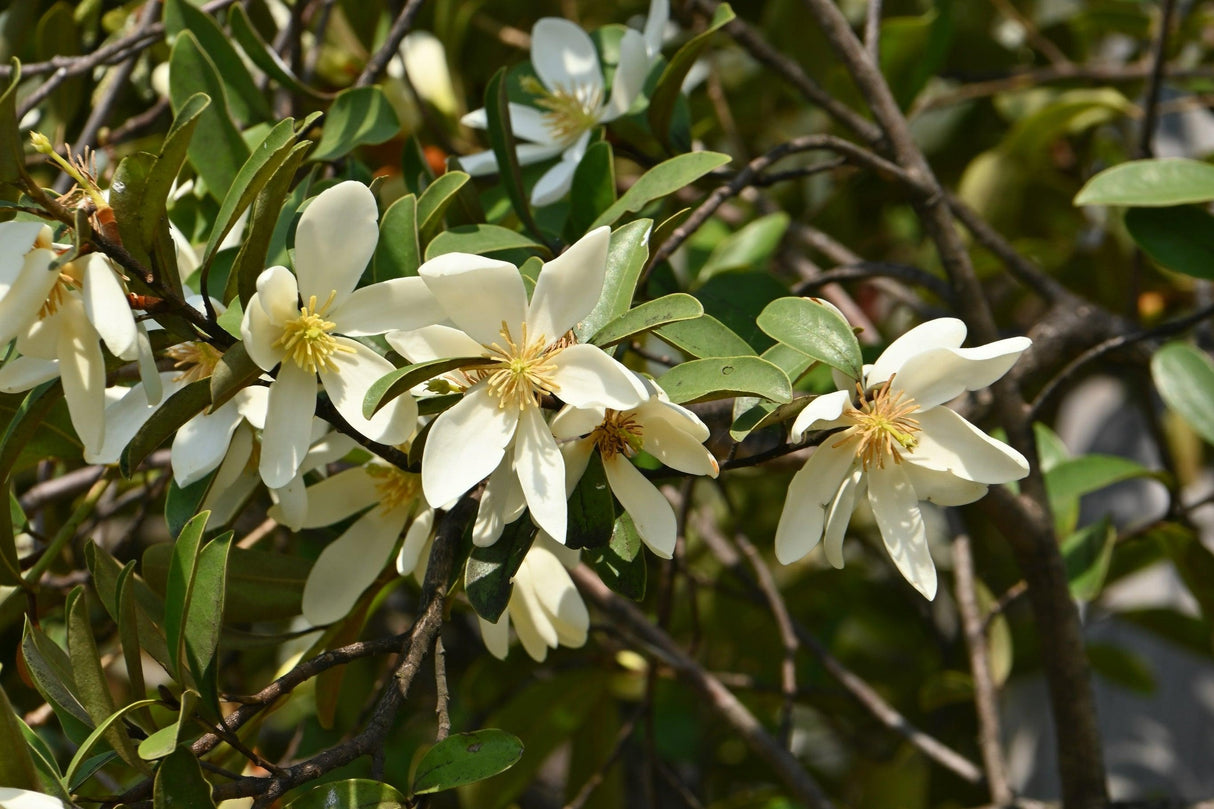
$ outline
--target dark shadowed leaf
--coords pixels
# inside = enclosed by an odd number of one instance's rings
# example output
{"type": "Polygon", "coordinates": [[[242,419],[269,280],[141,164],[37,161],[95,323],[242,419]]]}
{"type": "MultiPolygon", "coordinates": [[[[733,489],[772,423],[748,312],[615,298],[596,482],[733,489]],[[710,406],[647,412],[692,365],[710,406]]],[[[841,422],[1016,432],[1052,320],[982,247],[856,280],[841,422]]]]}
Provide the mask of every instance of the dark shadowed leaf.
{"type": "Polygon", "coordinates": [[[592,452],[586,468],[569,498],[566,545],[574,549],[603,547],[611,538],[612,525],[615,521],[615,510],[614,499],[599,452],[592,452]]]}
{"type": "Polygon", "coordinates": [[[645,557],[642,551],[642,541],[631,516],[623,511],[615,520],[610,540],[606,545],[585,555],[589,563],[607,586],[624,596],[638,601],[645,596],[647,573],[645,557]]]}
{"type": "Polygon", "coordinates": [[[422,261],[418,230],[418,199],[412,194],[408,194],[392,203],[381,218],[379,238],[372,261],[372,282],[380,282],[396,278],[415,276],[422,261]]]}
{"type": "Polygon", "coordinates": [[[175,434],[179,428],[192,418],[205,410],[211,404],[210,379],[201,379],[190,383],[168,398],[136,433],[122,453],[119,465],[123,475],[129,477],[147,456],[175,434]]]}
{"type": "Polygon", "coordinates": [[[198,761],[187,747],[180,747],[162,761],[156,772],[153,793],[153,809],[214,809],[215,804],[211,796],[211,787],[204,778],[198,761]]]}
{"type": "Polygon", "coordinates": [[[517,571],[533,541],[536,530],[528,514],[524,514],[520,519],[505,527],[501,537],[490,547],[474,547],[465,566],[465,587],[471,604],[478,614],[487,621],[496,622],[507,607],[512,587],[511,580],[517,571]]]}
{"type": "Polygon", "coordinates": [[[1091,601],[1099,595],[1106,577],[1116,537],[1116,531],[1107,516],[1097,522],[1087,526],[1063,540],[1061,546],[1067,574],[1068,584],[1072,597],[1080,601],[1091,601]]]}
{"type": "Polygon", "coordinates": [[[405,805],[407,797],[390,785],[367,779],[346,779],[323,784],[313,788],[286,804],[286,809],[399,809],[405,805]]]}

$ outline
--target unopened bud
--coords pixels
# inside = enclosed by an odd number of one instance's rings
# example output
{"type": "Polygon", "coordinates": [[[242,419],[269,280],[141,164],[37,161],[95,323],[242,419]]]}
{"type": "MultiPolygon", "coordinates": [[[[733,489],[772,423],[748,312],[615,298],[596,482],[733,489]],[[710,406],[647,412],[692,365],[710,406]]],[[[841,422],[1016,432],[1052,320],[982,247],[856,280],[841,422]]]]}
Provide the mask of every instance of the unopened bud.
{"type": "Polygon", "coordinates": [[[50,140],[42,133],[35,131],[31,131],[30,136],[31,143],[37,152],[48,155],[54,154],[54,149],[50,140]]]}

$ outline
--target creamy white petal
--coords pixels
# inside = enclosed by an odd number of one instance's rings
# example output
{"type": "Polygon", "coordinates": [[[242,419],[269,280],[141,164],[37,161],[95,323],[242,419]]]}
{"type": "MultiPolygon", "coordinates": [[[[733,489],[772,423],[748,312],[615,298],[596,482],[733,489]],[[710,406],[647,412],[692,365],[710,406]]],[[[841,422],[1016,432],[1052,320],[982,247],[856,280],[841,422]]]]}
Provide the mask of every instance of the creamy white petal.
{"type": "Polygon", "coordinates": [[[313,418],[312,442],[301,466],[302,471],[310,471],[338,461],[359,445],[353,438],[333,431],[328,423],[318,418],[313,418]]]}
{"type": "Polygon", "coordinates": [[[646,47],[646,54],[651,63],[660,53],[669,16],[669,0],[651,0],[643,35],[646,47]]]}
{"type": "MultiPolygon", "coordinates": [[[[466,253],[449,253],[430,260],[421,265],[419,273],[447,315],[455,325],[479,343],[488,345],[501,340],[500,333],[503,322],[513,330],[527,318],[527,298],[521,275],[515,266],[506,262],[466,253]]],[[[517,341],[522,335],[513,334],[517,341]]]]}
{"type": "Polygon", "coordinates": [[[647,46],[645,38],[638,32],[630,28],[622,37],[619,44],[619,62],[614,76],[610,100],[602,120],[609,121],[627,113],[641,92],[651,64],[646,54],[647,46]]]}
{"type": "Polygon", "coordinates": [[[536,207],[550,205],[560,200],[570,191],[573,177],[581,155],[570,158],[564,156],[546,171],[533,186],[530,197],[531,204],[536,207]]]}
{"type": "Polygon", "coordinates": [[[959,477],[950,472],[937,470],[911,463],[904,463],[903,466],[919,500],[928,501],[941,506],[959,506],[974,502],[987,494],[988,486],[959,477]]]}
{"type": "Polygon", "coordinates": [[[210,414],[200,413],[185,423],[178,431],[173,440],[171,456],[174,478],[178,485],[183,488],[201,479],[218,467],[227,453],[231,437],[242,418],[234,398],[210,414]]]}
{"type": "Polygon", "coordinates": [[[514,472],[511,459],[503,459],[489,476],[479,502],[477,514],[473,525],[472,534],[473,544],[478,547],[489,547],[499,539],[507,522],[506,513],[511,488],[518,490],[518,501],[523,499],[517,476],[514,472]]]}
{"type": "Polygon", "coordinates": [[[528,325],[533,335],[543,334],[554,340],[565,334],[592,311],[600,299],[604,283],[610,229],[605,226],[591,231],[565,250],[561,255],[546,263],[541,268],[532,297],[528,317],[528,325]]]}
{"type": "Polygon", "coordinates": [[[531,106],[510,102],[509,107],[510,122],[513,134],[516,138],[541,144],[551,144],[556,142],[548,126],[545,112],[531,106]]]}
{"type": "Polygon", "coordinates": [[[259,472],[266,485],[273,488],[282,488],[295,476],[310,444],[310,428],[316,402],[316,376],[293,363],[284,363],[269,390],[268,411],[274,416],[267,419],[263,435],[259,472]]]}
{"type": "Polygon", "coordinates": [[[892,342],[865,374],[866,388],[887,380],[890,376],[899,371],[910,358],[916,355],[935,348],[959,348],[966,337],[966,326],[961,320],[954,318],[939,318],[928,321],[913,328],[892,342]]]}
{"type": "Polygon", "coordinates": [[[990,437],[948,408],[938,407],[915,415],[922,431],[916,435],[920,442],[909,458],[912,463],[934,469],[950,472],[965,479],[987,484],[1005,483],[1023,478],[1029,471],[1028,462],[1021,454],[1009,446],[990,437]]]}
{"type": "Polygon", "coordinates": [[[0,393],[15,393],[29,390],[36,386],[59,377],[59,361],[25,356],[18,356],[5,363],[0,369],[0,393]]]}
{"type": "Polygon", "coordinates": [[[151,345],[145,325],[141,323],[138,326],[137,338],[138,366],[141,381],[149,404],[156,405],[162,400],[164,393],[164,382],[157,368],[155,353],[151,345]]]}
{"type": "Polygon", "coordinates": [[[559,143],[553,144],[549,143],[539,144],[523,142],[516,145],[516,155],[520,165],[529,165],[542,162],[567,152],[569,148],[559,143]]]}
{"type": "Polygon", "coordinates": [[[322,551],[311,571],[305,585],[302,598],[302,612],[305,619],[317,626],[328,624],[343,618],[377,577],[389,560],[407,516],[407,510],[373,508],[322,551]]]}
{"type": "MultiPolygon", "coordinates": [[[[307,509],[300,528],[317,528],[334,524],[380,501],[381,494],[375,486],[375,480],[362,466],[341,471],[309,487],[307,509]]],[[[269,516],[275,516],[272,509],[269,516]]]]}
{"type": "Polygon", "coordinates": [[[593,440],[585,439],[562,442],[559,447],[565,460],[565,482],[567,498],[573,491],[583,475],[595,448],[593,440]]]}
{"type": "Polygon", "coordinates": [[[565,440],[587,435],[600,425],[604,419],[606,412],[606,407],[591,407],[577,408],[570,406],[565,406],[552,419],[550,423],[550,429],[556,439],[565,440]]]}
{"type": "Polygon", "coordinates": [[[636,408],[646,397],[645,391],[639,384],[634,374],[599,348],[589,344],[575,344],[553,355],[551,362],[556,367],[551,376],[559,386],[556,394],[563,402],[577,407],[600,406],[620,410],[636,408]]]}
{"type": "Polygon", "coordinates": [[[138,356],[137,330],[130,306],[120,282],[104,257],[93,254],[80,260],[87,262],[83,271],[82,298],[87,316],[112,354],[122,359],[133,360],[138,356]]]}
{"type": "Polygon", "coordinates": [[[348,338],[336,337],[339,345],[350,348],[351,352],[337,351],[330,355],[338,369],[320,368],[319,375],[326,392],[336,408],[351,426],[370,439],[387,444],[399,444],[408,439],[416,427],[417,417],[417,402],[408,394],[396,398],[380,410],[369,420],[363,416],[363,405],[366,394],[372,384],[396,369],[388,361],[364,345],[348,338]]]}
{"type": "Polygon", "coordinates": [[[494,151],[486,150],[457,156],[461,169],[472,176],[483,176],[496,173],[498,168],[494,151]]]}
{"type": "Polygon", "coordinates": [[[19,264],[20,269],[8,289],[0,292],[0,347],[6,345],[32,322],[58,279],[58,272],[50,269],[54,254],[49,249],[38,249],[29,252],[19,264]]]}
{"type": "Polygon", "coordinates": [[[587,33],[579,26],[572,22],[561,18],[543,17],[532,28],[531,61],[542,83],[550,90],[574,93],[585,102],[602,97],[603,79],[600,64],[594,44],[587,33]]]}
{"type": "Polygon", "coordinates": [[[488,125],[487,118],[487,110],[484,108],[479,108],[463,115],[460,119],[460,123],[471,128],[483,129],[487,129],[488,125]]]}
{"type": "Polygon", "coordinates": [[[719,465],[714,457],[696,436],[674,426],[668,421],[661,418],[641,422],[643,433],[643,449],[653,455],[668,467],[693,475],[707,475],[715,478],[719,472],[719,465]]]}
{"type": "Polygon", "coordinates": [[[828,443],[816,448],[808,461],[791,480],[777,528],[775,540],[775,553],[779,562],[787,565],[804,557],[822,539],[826,510],[835,498],[844,478],[850,474],[855,460],[853,452],[848,447],[832,448],[828,443]]]}
{"type": "MultiPolygon", "coordinates": [[[[124,448],[157,409],[157,403],[149,403],[145,386],[140,384],[124,389],[107,389],[107,398],[117,395],[117,399],[109,403],[105,409],[105,439],[102,446],[96,453],[86,452],[83,459],[89,464],[114,464],[118,462],[124,448]]],[[[173,373],[164,373],[165,381],[170,383],[173,373]]],[[[158,375],[157,382],[162,381],[158,375]]]]}
{"type": "Polygon", "coordinates": [[[559,643],[559,637],[539,602],[535,592],[535,586],[529,564],[525,561],[517,574],[509,608],[518,638],[529,656],[538,661],[542,661],[546,656],[548,648],[556,648],[559,643]]]}
{"type": "Polygon", "coordinates": [[[540,410],[530,406],[520,413],[516,437],[514,467],[533,520],[559,542],[564,544],[567,528],[567,511],[564,460],[540,410]]]}
{"type": "Polygon", "coordinates": [[[630,462],[622,456],[603,460],[604,469],[612,491],[632,519],[642,540],[660,558],[668,559],[672,557],[677,539],[677,524],[672,506],[656,487],[630,462]]]}
{"type": "Polygon", "coordinates": [[[88,321],[81,318],[65,318],[60,328],[58,349],[60,377],[72,423],[87,453],[99,453],[104,444],[105,430],[104,408],[105,384],[105,362],[98,341],[98,336],[88,321]]]}
{"type": "Polygon", "coordinates": [[[925,410],[947,402],[964,392],[984,388],[1003,376],[1032,343],[1027,337],[1015,337],[968,349],[938,348],[910,357],[897,373],[893,386],[906,392],[925,410]]]}
{"type": "Polygon", "coordinates": [[[636,417],[644,424],[660,421],[665,423],[671,428],[687,434],[700,443],[707,441],[711,435],[709,429],[695,413],[687,408],[669,401],[666,397],[665,392],[654,383],[643,377],[637,377],[652,397],[635,410],[636,417]]]}
{"type": "Polygon", "coordinates": [[[6,787],[0,787],[0,808],[5,809],[64,809],[64,804],[57,798],[41,793],[22,789],[6,787]]]}
{"type": "Polygon", "coordinates": [[[255,384],[242,389],[235,394],[233,398],[242,417],[257,429],[264,429],[268,407],[269,387],[255,384]]]}
{"type": "Polygon", "coordinates": [[[294,531],[300,530],[307,511],[307,490],[302,473],[298,473],[285,486],[277,488],[271,488],[270,493],[276,499],[274,519],[294,531]]]}
{"type": "Polygon", "coordinates": [[[907,581],[929,600],[934,599],[937,587],[937,575],[928,547],[925,527],[916,493],[900,464],[890,463],[868,471],[868,497],[879,529],[891,559],[907,581]]]}
{"type": "Polygon", "coordinates": [[[829,563],[838,570],[844,566],[842,545],[855,505],[856,498],[863,492],[863,469],[858,465],[854,465],[850,474],[844,477],[837,494],[827,510],[823,546],[825,555],[829,563]]]}
{"type": "Polygon", "coordinates": [[[435,512],[427,507],[421,507],[410,524],[396,559],[396,570],[401,575],[405,575],[418,569],[419,564],[423,570],[426,565],[426,560],[422,559],[422,553],[426,548],[433,530],[435,512]]]}
{"type": "Polygon", "coordinates": [[[248,426],[238,426],[230,442],[227,454],[216,471],[211,486],[210,496],[236,485],[240,478],[247,475],[249,463],[254,445],[254,437],[253,432],[248,426]]]}
{"type": "Polygon", "coordinates": [[[499,408],[496,401],[482,386],[470,389],[458,403],[438,416],[429,432],[422,461],[423,490],[428,503],[446,504],[465,493],[496,468],[513,436],[518,422],[518,410],[510,408],[499,408]]]}
{"type": "Polygon", "coordinates": [[[509,612],[505,610],[496,623],[490,623],[478,615],[477,618],[483,642],[487,650],[496,658],[500,660],[506,659],[509,648],[509,612]]]}
{"type": "Polygon", "coordinates": [[[378,210],[374,196],[368,187],[356,181],[345,181],[324,190],[314,199],[301,216],[295,235],[295,265],[301,297],[305,304],[314,294],[322,305],[332,291],[336,291],[338,303],[354,290],[376,247],[378,236],[378,210]]]}
{"type": "Polygon", "coordinates": [[[275,325],[280,326],[285,322],[298,317],[300,305],[300,290],[296,276],[283,266],[273,266],[261,272],[256,281],[257,292],[252,300],[257,300],[264,312],[275,325]]]}
{"type": "Polygon", "coordinates": [[[846,389],[815,397],[798,413],[790,431],[790,441],[796,443],[802,441],[809,430],[821,430],[834,428],[844,424],[840,417],[851,402],[851,394],[846,389]]]}
{"type": "Polygon", "coordinates": [[[584,645],[589,627],[589,613],[569,574],[559,559],[543,545],[535,545],[528,553],[528,563],[532,571],[536,598],[552,623],[561,645],[576,647],[584,645]]]}
{"type": "Polygon", "coordinates": [[[4,296],[22,272],[28,253],[34,248],[39,235],[46,226],[49,239],[50,229],[41,222],[27,221],[0,221],[0,297],[4,296]]]}
{"type": "Polygon", "coordinates": [[[409,331],[391,331],[384,336],[391,347],[412,363],[420,363],[442,358],[457,357],[482,356],[485,352],[483,346],[458,329],[443,325],[432,325],[409,331]]]}
{"type": "Polygon", "coordinates": [[[372,284],[354,291],[326,317],[336,323],[336,331],[351,336],[361,336],[379,334],[396,329],[414,329],[432,324],[444,318],[436,300],[420,277],[405,277],[372,284]]]}

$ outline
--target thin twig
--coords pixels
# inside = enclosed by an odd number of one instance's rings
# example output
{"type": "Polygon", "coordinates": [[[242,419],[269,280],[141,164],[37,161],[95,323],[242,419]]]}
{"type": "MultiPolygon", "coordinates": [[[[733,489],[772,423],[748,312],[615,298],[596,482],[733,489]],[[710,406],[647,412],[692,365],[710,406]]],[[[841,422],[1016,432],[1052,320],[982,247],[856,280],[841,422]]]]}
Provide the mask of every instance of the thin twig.
{"type": "Polygon", "coordinates": [[[437,717],[436,741],[442,741],[450,735],[451,723],[449,712],[449,696],[445,664],[445,652],[441,637],[437,637],[435,642],[434,655],[434,661],[436,685],[436,703],[435,710],[437,717]]]}
{"type": "Polygon", "coordinates": [[[879,64],[880,56],[880,39],[883,0],[868,0],[866,12],[864,43],[870,57],[875,64],[879,64]]]}
{"type": "Polygon", "coordinates": [[[1159,113],[1159,102],[1166,70],[1166,52],[1176,6],[1175,0],[1163,0],[1158,34],[1155,39],[1151,61],[1151,71],[1148,79],[1145,96],[1143,121],[1137,149],[1137,157],[1142,158],[1152,157],[1152,142],[1159,113]]]}
{"type": "Polygon", "coordinates": [[[386,69],[388,63],[396,54],[404,38],[411,29],[414,20],[421,7],[424,0],[407,0],[394,22],[385,41],[368,61],[363,71],[355,82],[355,86],[367,86],[379,80],[386,69]]]}

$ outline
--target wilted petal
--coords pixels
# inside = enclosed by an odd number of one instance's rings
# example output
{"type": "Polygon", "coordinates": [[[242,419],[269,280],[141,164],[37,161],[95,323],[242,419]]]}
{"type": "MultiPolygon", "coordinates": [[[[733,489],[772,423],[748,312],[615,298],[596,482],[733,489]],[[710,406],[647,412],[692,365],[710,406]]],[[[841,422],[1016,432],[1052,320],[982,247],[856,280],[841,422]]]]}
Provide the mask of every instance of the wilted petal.
{"type": "Polygon", "coordinates": [[[305,303],[314,294],[322,305],[334,289],[339,302],[354,289],[375,250],[378,237],[378,212],[375,199],[369,188],[357,181],[345,181],[324,190],[314,199],[301,216],[295,235],[295,265],[301,297],[305,303]]]}
{"type": "Polygon", "coordinates": [[[542,265],[532,297],[527,321],[532,334],[545,335],[553,341],[571,329],[594,308],[600,299],[604,283],[610,229],[605,226],[591,231],[568,248],[560,256],[542,265]]]}
{"type": "Polygon", "coordinates": [[[819,396],[812,400],[798,413],[790,431],[790,441],[795,443],[803,440],[806,432],[813,430],[831,429],[845,424],[840,417],[851,402],[851,395],[846,389],[819,396]]]}
{"type": "Polygon", "coordinates": [[[302,598],[302,612],[305,619],[318,627],[344,618],[387,563],[405,522],[407,510],[372,508],[322,551],[311,571],[305,585],[302,598]]]}
{"type": "Polygon", "coordinates": [[[87,262],[83,272],[82,297],[86,313],[100,337],[115,356],[127,360],[135,359],[138,354],[136,325],[125,292],[105,257],[94,254],[79,260],[87,262]]]}
{"type": "Polygon", "coordinates": [[[483,346],[458,329],[442,325],[432,325],[409,331],[391,331],[385,335],[387,343],[411,363],[420,363],[443,358],[482,356],[485,352],[483,346]]]}
{"type": "Polygon", "coordinates": [[[556,394],[564,403],[579,407],[599,406],[620,410],[636,408],[646,397],[646,393],[634,374],[599,348],[589,344],[575,344],[557,353],[550,359],[555,368],[551,376],[559,386],[556,394]]]}
{"type": "Polygon", "coordinates": [[[499,408],[496,401],[483,386],[470,389],[458,403],[438,416],[429,433],[422,461],[423,490],[428,503],[446,504],[465,493],[496,468],[513,436],[518,422],[518,410],[510,408],[499,408]]]}
{"type": "Polygon", "coordinates": [[[948,472],[965,479],[986,484],[1004,483],[1022,478],[1028,474],[1029,468],[1027,460],[1013,448],[990,437],[948,408],[938,407],[916,415],[922,431],[916,435],[920,442],[909,458],[913,464],[948,472]]]}
{"type": "Polygon", "coordinates": [[[672,557],[677,539],[677,525],[672,506],[655,486],[630,462],[621,455],[610,459],[604,458],[603,465],[611,490],[632,519],[642,540],[660,558],[668,559],[672,557]]]}
{"type": "Polygon", "coordinates": [[[327,394],[338,411],[355,430],[372,440],[387,444],[402,444],[415,430],[417,418],[417,406],[415,400],[407,394],[396,398],[380,410],[369,420],[363,416],[363,404],[369,388],[379,379],[395,370],[391,363],[364,345],[348,338],[336,337],[337,342],[352,351],[337,351],[329,356],[337,366],[336,370],[319,369],[319,376],[327,394]]]}
{"type": "Polygon", "coordinates": [[[420,277],[404,277],[373,284],[355,290],[327,317],[336,323],[336,330],[351,337],[379,334],[396,329],[414,329],[432,324],[444,318],[436,300],[420,277]]]}
{"type": "Polygon", "coordinates": [[[542,83],[550,90],[576,93],[584,102],[597,97],[602,99],[603,81],[600,64],[593,41],[582,28],[570,21],[561,18],[545,17],[536,22],[532,29],[531,61],[533,66],[542,83]]]}
{"type": "Polygon", "coordinates": [[[984,388],[1003,376],[1031,344],[1028,337],[1015,337],[968,349],[938,348],[911,357],[897,373],[893,386],[906,392],[925,410],[947,402],[964,392],[984,388]]]}
{"type": "MultiPolygon", "coordinates": [[[[513,330],[526,319],[527,297],[519,270],[513,264],[467,253],[449,253],[430,260],[421,265],[418,272],[449,318],[476,342],[486,345],[499,341],[503,322],[513,330]]],[[[521,335],[515,334],[514,339],[520,339],[521,335]]]]}
{"type": "Polygon", "coordinates": [[[515,446],[514,468],[533,520],[559,542],[564,544],[567,527],[567,513],[564,460],[539,408],[532,407],[523,410],[519,417],[515,446]]]}
{"type": "Polygon", "coordinates": [[[280,488],[286,485],[297,472],[310,444],[310,426],[316,403],[316,386],[315,375],[292,363],[284,363],[281,367],[277,379],[269,386],[268,409],[274,416],[267,419],[263,436],[259,470],[264,483],[271,488],[280,488]]]}
{"type": "Polygon", "coordinates": [[[869,502],[888,553],[895,565],[907,581],[929,600],[934,599],[937,588],[937,575],[928,547],[925,527],[916,493],[900,464],[891,463],[868,471],[868,488],[869,502]]]}
{"type": "Polygon", "coordinates": [[[866,387],[871,387],[888,379],[902,368],[908,360],[914,356],[936,348],[959,348],[966,337],[966,326],[961,320],[954,318],[938,318],[916,326],[892,342],[880,356],[870,369],[866,369],[865,380],[866,387]]]}
{"type": "Polygon", "coordinates": [[[775,540],[775,551],[778,561],[787,565],[804,557],[822,539],[826,510],[834,500],[845,477],[850,474],[855,458],[850,449],[823,445],[818,447],[805,465],[791,480],[777,528],[775,540]]]}

